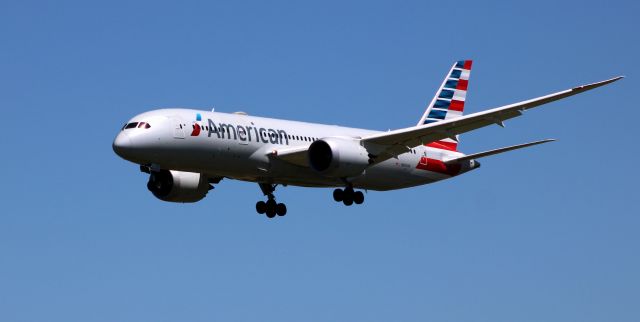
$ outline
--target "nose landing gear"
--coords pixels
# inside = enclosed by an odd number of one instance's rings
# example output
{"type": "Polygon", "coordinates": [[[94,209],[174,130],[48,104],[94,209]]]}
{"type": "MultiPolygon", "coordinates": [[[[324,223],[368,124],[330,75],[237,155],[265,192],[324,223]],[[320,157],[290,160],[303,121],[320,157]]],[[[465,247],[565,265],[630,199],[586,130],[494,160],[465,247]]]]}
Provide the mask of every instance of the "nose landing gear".
{"type": "Polygon", "coordinates": [[[260,214],[265,214],[269,218],[273,218],[277,215],[282,216],[286,215],[287,211],[286,205],[283,203],[277,203],[273,194],[277,185],[273,184],[264,183],[260,183],[259,185],[263,193],[268,197],[268,201],[258,201],[256,204],[256,211],[260,214]]]}
{"type": "Polygon", "coordinates": [[[362,204],[364,201],[364,194],[360,191],[354,191],[353,187],[350,186],[344,189],[335,189],[333,192],[333,197],[336,202],[343,202],[347,206],[351,206],[353,203],[358,204],[362,204]]]}

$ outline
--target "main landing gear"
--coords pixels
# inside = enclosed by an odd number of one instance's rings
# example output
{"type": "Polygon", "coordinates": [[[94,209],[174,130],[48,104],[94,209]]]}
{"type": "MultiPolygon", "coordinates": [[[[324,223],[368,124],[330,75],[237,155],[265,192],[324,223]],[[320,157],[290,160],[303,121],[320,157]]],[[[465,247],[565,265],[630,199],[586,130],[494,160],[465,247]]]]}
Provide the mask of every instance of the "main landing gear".
{"type": "Polygon", "coordinates": [[[287,211],[286,205],[283,203],[277,203],[273,194],[277,185],[273,184],[264,183],[260,183],[259,185],[264,195],[268,197],[268,201],[258,201],[256,204],[256,211],[260,214],[265,214],[269,218],[273,218],[277,215],[282,216],[286,215],[287,211]]]}
{"type": "Polygon", "coordinates": [[[333,192],[333,197],[336,202],[343,202],[347,206],[351,206],[353,203],[358,204],[362,204],[364,201],[364,194],[360,191],[354,191],[353,187],[350,186],[344,189],[335,189],[333,192]]]}

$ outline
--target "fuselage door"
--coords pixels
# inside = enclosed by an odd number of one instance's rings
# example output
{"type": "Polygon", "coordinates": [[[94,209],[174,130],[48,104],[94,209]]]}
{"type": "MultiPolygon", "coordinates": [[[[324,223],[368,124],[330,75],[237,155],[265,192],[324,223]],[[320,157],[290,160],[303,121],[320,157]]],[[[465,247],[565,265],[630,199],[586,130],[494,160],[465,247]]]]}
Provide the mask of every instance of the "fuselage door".
{"type": "Polygon", "coordinates": [[[183,127],[184,127],[182,120],[178,118],[172,118],[174,125],[174,130],[173,134],[174,138],[179,139],[184,139],[185,137],[185,131],[183,127]]]}

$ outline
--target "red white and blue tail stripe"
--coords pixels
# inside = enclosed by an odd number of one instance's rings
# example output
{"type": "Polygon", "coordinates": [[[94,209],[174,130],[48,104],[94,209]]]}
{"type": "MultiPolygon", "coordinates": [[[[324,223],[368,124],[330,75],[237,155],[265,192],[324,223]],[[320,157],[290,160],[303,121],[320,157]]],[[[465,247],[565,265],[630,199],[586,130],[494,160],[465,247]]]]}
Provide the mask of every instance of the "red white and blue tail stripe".
{"type": "MultiPolygon", "coordinates": [[[[418,126],[435,122],[454,119],[462,116],[463,114],[472,62],[472,60],[463,60],[455,62],[450,71],[420,120],[418,126]]],[[[452,139],[446,139],[428,144],[426,146],[456,151],[457,149],[457,141],[452,139]]]]}

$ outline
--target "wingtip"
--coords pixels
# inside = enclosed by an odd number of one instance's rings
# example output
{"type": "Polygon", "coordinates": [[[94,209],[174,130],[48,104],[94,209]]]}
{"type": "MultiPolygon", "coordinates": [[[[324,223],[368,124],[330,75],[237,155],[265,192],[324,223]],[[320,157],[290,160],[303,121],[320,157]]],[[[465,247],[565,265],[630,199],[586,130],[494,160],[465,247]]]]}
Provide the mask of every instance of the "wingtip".
{"type": "Polygon", "coordinates": [[[552,142],[557,141],[557,139],[551,138],[547,139],[545,139],[537,141],[531,142],[532,145],[542,144],[552,142]]]}
{"type": "Polygon", "coordinates": [[[584,91],[592,89],[612,83],[626,77],[621,75],[621,76],[614,77],[609,79],[593,83],[575,87],[571,90],[578,91],[584,91]]]}
{"type": "Polygon", "coordinates": [[[626,77],[624,75],[620,75],[600,82],[599,83],[603,84],[603,85],[615,82],[624,78],[626,77]]]}
{"type": "Polygon", "coordinates": [[[595,83],[593,84],[608,84],[619,80],[625,78],[625,77],[626,76],[621,75],[605,80],[595,83]]]}

